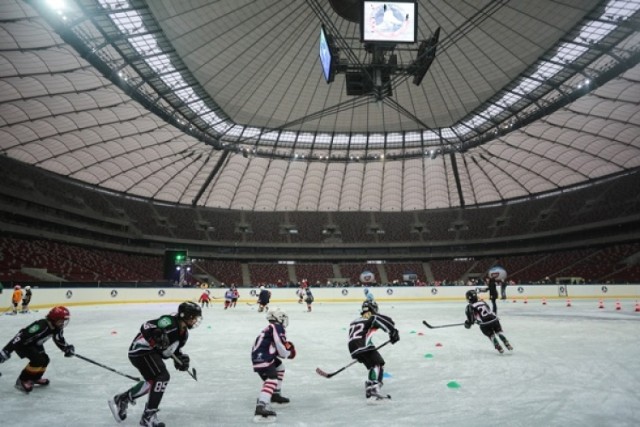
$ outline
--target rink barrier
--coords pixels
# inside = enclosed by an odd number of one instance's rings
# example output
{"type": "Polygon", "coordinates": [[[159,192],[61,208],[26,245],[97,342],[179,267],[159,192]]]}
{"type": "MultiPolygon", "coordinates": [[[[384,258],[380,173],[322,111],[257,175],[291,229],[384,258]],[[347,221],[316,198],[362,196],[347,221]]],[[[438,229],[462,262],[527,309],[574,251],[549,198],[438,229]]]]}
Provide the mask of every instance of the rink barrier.
{"type": "MultiPolygon", "coordinates": [[[[189,300],[197,301],[204,290],[195,288],[98,288],[74,287],[53,289],[32,287],[33,293],[31,308],[35,309],[62,305],[69,306],[115,304],[178,302],[189,300]]],[[[513,285],[507,287],[507,299],[532,303],[536,300],[570,299],[640,299],[640,284],[590,284],[588,285],[513,285]]],[[[463,301],[465,292],[471,289],[480,289],[479,287],[459,286],[443,286],[439,287],[369,287],[378,302],[419,302],[442,301],[463,301]]],[[[312,288],[315,303],[357,303],[364,300],[363,287],[325,288],[312,288]]],[[[297,288],[268,288],[272,293],[271,304],[296,303],[298,299],[296,292],[297,288]]],[[[243,305],[256,303],[258,288],[239,288],[240,296],[238,303],[243,305]]],[[[224,303],[224,288],[209,288],[212,305],[224,303]]],[[[0,307],[9,308],[11,299],[11,292],[5,292],[0,297],[0,307]]],[[[488,299],[488,293],[480,293],[481,298],[488,299]]]]}

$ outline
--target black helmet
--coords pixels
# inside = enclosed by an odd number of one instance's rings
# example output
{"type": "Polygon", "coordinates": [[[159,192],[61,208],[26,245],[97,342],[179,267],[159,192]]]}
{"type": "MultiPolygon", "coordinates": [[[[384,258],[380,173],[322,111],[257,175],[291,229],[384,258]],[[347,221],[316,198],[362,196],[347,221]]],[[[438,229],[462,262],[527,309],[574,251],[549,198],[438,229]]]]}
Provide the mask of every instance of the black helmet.
{"type": "Polygon", "coordinates": [[[477,292],[474,290],[468,290],[465,295],[467,300],[470,302],[468,303],[474,303],[478,301],[478,299],[477,292]]]}
{"type": "Polygon", "coordinates": [[[196,319],[196,321],[190,325],[188,322],[186,326],[190,329],[197,327],[200,323],[202,319],[202,312],[201,307],[197,304],[191,301],[187,301],[180,304],[178,308],[178,317],[186,321],[189,320],[196,319]]]}
{"type": "Polygon", "coordinates": [[[378,306],[376,302],[374,301],[364,301],[362,304],[361,310],[361,314],[363,314],[369,312],[372,314],[376,314],[378,311],[378,306]]]}

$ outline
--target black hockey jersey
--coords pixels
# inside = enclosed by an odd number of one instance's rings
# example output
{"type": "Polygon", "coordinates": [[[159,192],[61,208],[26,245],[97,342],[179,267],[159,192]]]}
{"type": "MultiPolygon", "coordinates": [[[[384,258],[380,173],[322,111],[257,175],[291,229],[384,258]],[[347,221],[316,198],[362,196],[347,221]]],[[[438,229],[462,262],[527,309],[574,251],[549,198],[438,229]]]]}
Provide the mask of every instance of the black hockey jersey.
{"type": "Polygon", "coordinates": [[[379,313],[373,315],[367,319],[362,317],[356,319],[350,323],[348,347],[352,357],[362,352],[369,351],[375,348],[370,337],[377,329],[381,329],[387,333],[391,333],[395,328],[395,323],[391,318],[385,315],[379,313]]]}
{"type": "Polygon", "coordinates": [[[486,325],[494,322],[498,320],[498,318],[487,303],[482,300],[480,300],[474,303],[468,304],[465,311],[467,319],[471,324],[476,323],[479,325],[486,325]]]}
{"type": "Polygon", "coordinates": [[[15,351],[19,354],[24,350],[30,347],[42,347],[46,341],[53,337],[54,342],[60,350],[65,351],[68,345],[63,335],[63,329],[57,329],[51,326],[47,319],[43,318],[34,322],[28,326],[20,330],[9,343],[5,346],[3,350],[10,354],[11,352],[15,351]]]}
{"type": "Polygon", "coordinates": [[[156,319],[147,321],[141,326],[140,331],[131,343],[128,353],[130,357],[134,357],[143,355],[153,351],[159,351],[164,359],[170,358],[173,353],[181,354],[180,350],[186,343],[188,339],[188,331],[186,328],[182,331],[180,330],[178,318],[172,315],[166,315],[156,319]],[[164,350],[160,350],[155,347],[155,337],[159,335],[159,330],[163,330],[167,335],[169,339],[169,344],[168,348],[164,350]]]}

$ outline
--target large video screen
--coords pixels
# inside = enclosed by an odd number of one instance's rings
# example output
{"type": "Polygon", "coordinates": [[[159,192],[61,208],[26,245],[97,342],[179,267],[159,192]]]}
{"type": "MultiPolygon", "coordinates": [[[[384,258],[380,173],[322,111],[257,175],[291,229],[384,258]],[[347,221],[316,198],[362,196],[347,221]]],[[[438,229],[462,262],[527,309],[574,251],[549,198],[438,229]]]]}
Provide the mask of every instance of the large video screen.
{"type": "Polygon", "coordinates": [[[361,38],[363,42],[407,43],[415,43],[417,35],[417,3],[414,1],[394,1],[364,0],[363,3],[361,27],[361,38]]]}
{"type": "Polygon", "coordinates": [[[320,30],[319,51],[320,60],[324,77],[327,83],[334,81],[336,69],[337,66],[333,43],[330,35],[328,35],[323,25],[320,30]]]}

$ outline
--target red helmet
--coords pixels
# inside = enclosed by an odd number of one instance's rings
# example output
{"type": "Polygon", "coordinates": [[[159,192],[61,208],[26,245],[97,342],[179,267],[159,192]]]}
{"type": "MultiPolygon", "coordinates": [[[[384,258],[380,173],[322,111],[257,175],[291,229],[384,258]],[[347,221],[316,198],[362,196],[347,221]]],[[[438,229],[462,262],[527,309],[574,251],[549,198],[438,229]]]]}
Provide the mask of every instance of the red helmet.
{"type": "Polygon", "coordinates": [[[16,290],[20,290],[21,288],[21,286],[19,285],[15,285],[14,288],[16,290]]]}
{"type": "Polygon", "coordinates": [[[68,322],[69,322],[70,316],[69,310],[65,307],[61,306],[57,306],[50,310],[46,317],[49,321],[59,328],[63,328],[67,326],[68,322]]]}

